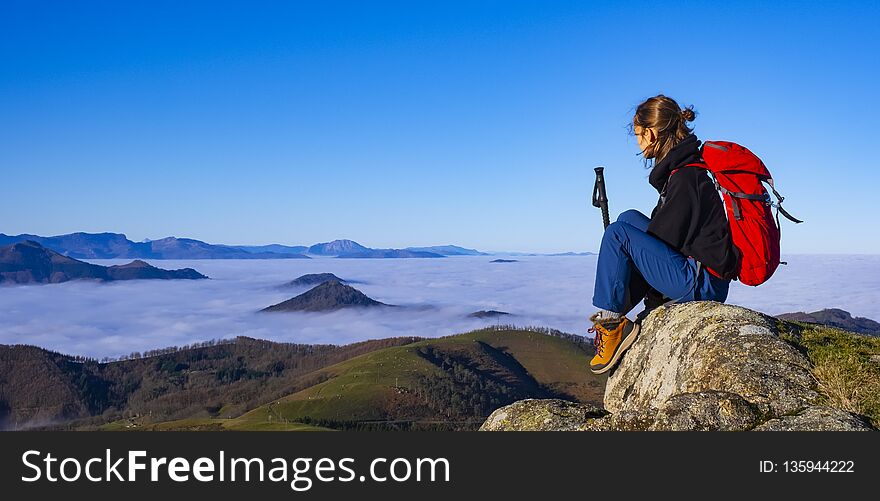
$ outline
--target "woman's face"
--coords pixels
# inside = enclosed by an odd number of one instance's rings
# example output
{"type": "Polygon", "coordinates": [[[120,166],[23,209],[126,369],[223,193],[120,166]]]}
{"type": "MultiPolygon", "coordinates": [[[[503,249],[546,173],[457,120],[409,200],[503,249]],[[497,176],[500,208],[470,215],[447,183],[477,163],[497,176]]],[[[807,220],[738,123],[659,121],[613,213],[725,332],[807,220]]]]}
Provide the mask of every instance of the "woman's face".
{"type": "Polygon", "coordinates": [[[652,128],[644,128],[638,125],[634,125],[633,130],[638,142],[638,144],[642,152],[645,153],[648,148],[656,139],[655,133],[652,128]]]}

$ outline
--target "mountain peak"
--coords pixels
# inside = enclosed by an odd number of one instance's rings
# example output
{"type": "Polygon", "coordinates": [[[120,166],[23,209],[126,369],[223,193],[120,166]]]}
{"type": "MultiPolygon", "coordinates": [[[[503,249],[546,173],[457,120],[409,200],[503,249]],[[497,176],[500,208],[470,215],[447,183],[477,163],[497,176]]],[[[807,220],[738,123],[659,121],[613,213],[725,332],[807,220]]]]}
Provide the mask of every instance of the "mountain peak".
{"type": "Polygon", "coordinates": [[[116,265],[115,268],[152,268],[153,266],[146,262],[140,259],[136,259],[127,264],[121,265],[116,265]]]}
{"type": "Polygon", "coordinates": [[[283,285],[282,287],[297,287],[317,285],[329,281],[335,281],[343,283],[347,282],[332,273],[314,273],[312,274],[308,274],[302,275],[295,279],[283,285]]]}
{"type": "Polygon", "coordinates": [[[34,248],[43,249],[44,247],[36,241],[30,240],[23,240],[25,241],[18,242],[11,244],[12,249],[27,248],[34,248]]]}
{"type": "Polygon", "coordinates": [[[330,311],[352,307],[368,307],[391,306],[372,299],[353,287],[334,280],[328,280],[297,296],[277,304],[264,308],[261,312],[304,311],[315,312],[322,311],[330,311]]]}
{"type": "Polygon", "coordinates": [[[310,246],[308,250],[308,254],[327,256],[336,256],[342,254],[348,254],[368,251],[369,249],[352,240],[344,239],[338,239],[330,242],[320,243],[310,246]]]}

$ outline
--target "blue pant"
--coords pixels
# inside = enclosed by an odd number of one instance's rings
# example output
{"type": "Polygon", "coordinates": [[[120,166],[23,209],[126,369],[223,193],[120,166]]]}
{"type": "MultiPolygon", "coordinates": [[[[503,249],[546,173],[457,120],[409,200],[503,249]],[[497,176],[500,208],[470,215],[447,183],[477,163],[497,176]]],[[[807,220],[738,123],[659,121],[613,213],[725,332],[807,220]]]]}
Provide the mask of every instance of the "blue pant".
{"type": "Polygon", "coordinates": [[[621,213],[616,222],[610,224],[604,233],[599,253],[593,303],[598,308],[625,314],[634,308],[652,288],[666,296],[680,302],[696,300],[712,300],[722,302],[726,301],[730,282],[716,277],[702,267],[697,275],[697,264],[693,259],[685,256],[659,239],[647,233],[649,218],[635,209],[621,213]]]}

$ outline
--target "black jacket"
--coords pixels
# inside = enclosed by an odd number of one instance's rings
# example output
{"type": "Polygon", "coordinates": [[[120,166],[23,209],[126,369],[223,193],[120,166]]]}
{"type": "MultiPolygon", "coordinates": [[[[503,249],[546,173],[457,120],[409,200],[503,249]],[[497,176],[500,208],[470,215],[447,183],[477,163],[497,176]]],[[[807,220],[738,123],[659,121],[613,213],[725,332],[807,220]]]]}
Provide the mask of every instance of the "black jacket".
{"type": "Polygon", "coordinates": [[[649,182],[661,194],[660,199],[652,214],[648,232],[662,240],[686,256],[691,256],[725,278],[732,279],[736,274],[738,256],[732,241],[729,225],[721,198],[706,170],[698,167],[684,167],[690,163],[700,163],[702,155],[701,143],[693,133],[676,145],[661,161],[656,163],[649,176],[649,182]],[[669,174],[678,168],[674,175],[669,174]]]}

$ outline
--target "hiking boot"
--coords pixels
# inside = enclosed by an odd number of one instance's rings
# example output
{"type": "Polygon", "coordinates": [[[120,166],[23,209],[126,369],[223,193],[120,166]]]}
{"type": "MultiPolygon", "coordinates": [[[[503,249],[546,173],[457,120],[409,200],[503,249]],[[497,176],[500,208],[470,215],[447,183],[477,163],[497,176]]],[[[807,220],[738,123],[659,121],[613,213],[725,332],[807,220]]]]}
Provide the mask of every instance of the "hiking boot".
{"type": "Polygon", "coordinates": [[[639,332],[639,324],[631,322],[627,317],[613,320],[599,319],[591,317],[595,325],[588,331],[595,334],[594,343],[596,353],[590,363],[590,371],[595,374],[602,374],[613,368],[618,362],[623,354],[634,342],[639,332]]]}

